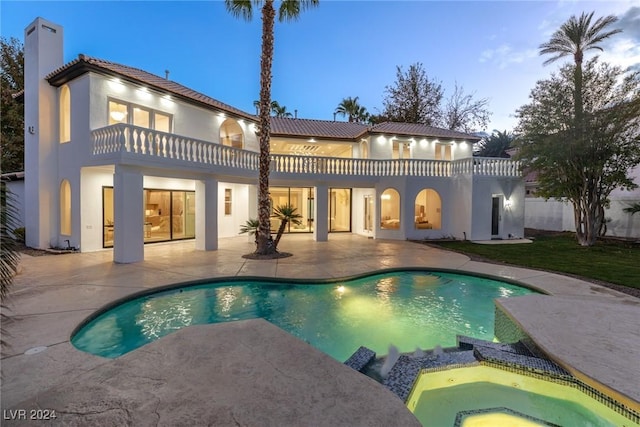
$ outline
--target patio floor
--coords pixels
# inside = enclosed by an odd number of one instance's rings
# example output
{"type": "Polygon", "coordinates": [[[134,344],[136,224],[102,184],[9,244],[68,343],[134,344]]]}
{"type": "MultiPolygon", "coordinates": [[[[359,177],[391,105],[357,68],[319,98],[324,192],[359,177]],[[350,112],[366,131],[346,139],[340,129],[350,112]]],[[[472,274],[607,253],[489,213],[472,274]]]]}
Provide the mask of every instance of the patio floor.
{"type": "MultiPolygon", "coordinates": [[[[9,333],[3,337],[12,346],[2,352],[2,409],[54,405],[57,410],[85,417],[90,408],[79,404],[79,393],[66,393],[71,385],[94,384],[103,395],[106,377],[114,400],[118,395],[124,406],[127,395],[142,405],[124,408],[128,415],[144,410],[156,417],[142,424],[180,424],[180,419],[171,418],[179,406],[181,390],[192,390],[184,396],[199,396],[198,387],[210,389],[215,382],[189,385],[187,380],[209,375],[210,364],[229,368],[214,371],[217,382],[234,381],[241,387],[253,387],[254,400],[260,401],[258,390],[268,393],[267,385],[291,375],[291,389],[277,400],[276,407],[297,409],[271,421],[275,425],[291,425],[320,416],[324,424],[367,425],[366,414],[403,413],[393,402],[386,406],[371,403],[386,392],[376,382],[359,380],[360,373],[341,370],[342,365],[303,343],[296,349],[299,359],[310,358],[322,368],[318,371],[306,372],[303,363],[261,364],[260,377],[255,376],[255,358],[267,350],[270,341],[260,341],[250,350],[239,351],[229,346],[212,358],[216,350],[215,340],[202,346],[201,330],[167,337],[115,360],[104,359],[78,351],[69,342],[70,333],[87,316],[109,302],[142,290],[178,282],[224,276],[255,276],[289,278],[324,278],[341,277],[394,267],[427,267],[454,269],[517,280],[550,293],[536,304],[507,304],[509,312],[529,335],[535,338],[556,362],[596,385],[613,391],[636,411],[640,411],[640,372],[629,363],[640,359],[640,299],[594,284],[552,273],[472,261],[466,256],[407,241],[375,240],[349,234],[331,234],[328,242],[313,242],[311,235],[286,235],[280,244],[281,250],[293,253],[292,257],[269,261],[244,259],[240,255],[253,251],[253,243],[245,236],[220,240],[219,250],[210,252],[196,251],[194,241],[149,245],[145,247],[145,261],[134,264],[113,264],[111,250],[89,253],[33,257],[23,256],[20,273],[14,282],[9,312],[16,319],[2,326],[9,333]],[[162,387],[148,382],[149,372],[140,382],[129,380],[141,368],[139,359],[146,357],[158,366],[185,352],[198,361],[177,369],[163,370],[162,387]],[[141,392],[157,387],[174,393],[147,395],[155,404],[145,406],[141,392]],[[351,424],[340,415],[346,406],[353,411],[351,424]],[[294,402],[303,390],[309,396],[304,405],[294,402]],[[35,347],[45,347],[44,351],[29,355],[24,352],[35,347]],[[230,361],[228,366],[221,362],[221,357],[230,361]],[[335,379],[325,372],[337,372],[335,379]]],[[[218,416],[240,415],[242,423],[265,425],[265,416],[276,416],[256,403],[251,406],[238,390],[225,394],[216,389],[207,391],[225,402],[218,416]]],[[[270,348],[272,358],[284,357],[293,340],[269,324],[261,327],[283,346],[270,348]]],[[[207,334],[220,337],[220,343],[226,342],[224,336],[231,334],[241,341],[256,329],[236,327],[232,333],[218,325],[210,325],[207,334]]],[[[197,405],[208,405],[204,400],[190,400],[194,417],[181,419],[186,426],[198,417],[198,409],[203,417],[213,415],[197,405]]],[[[120,416],[122,412],[104,410],[105,416],[120,416]]]]}

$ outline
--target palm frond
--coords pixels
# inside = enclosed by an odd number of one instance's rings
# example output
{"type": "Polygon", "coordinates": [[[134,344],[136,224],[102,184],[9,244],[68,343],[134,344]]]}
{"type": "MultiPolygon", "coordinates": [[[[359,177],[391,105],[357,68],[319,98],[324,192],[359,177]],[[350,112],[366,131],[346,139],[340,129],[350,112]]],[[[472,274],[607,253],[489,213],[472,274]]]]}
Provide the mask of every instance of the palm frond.
{"type": "Polygon", "coordinates": [[[253,14],[253,6],[251,0],[225,0],[225,6],[228,12],[229,12],[235,17],[244,19],[248,21],[251,21],[253,14]]]}

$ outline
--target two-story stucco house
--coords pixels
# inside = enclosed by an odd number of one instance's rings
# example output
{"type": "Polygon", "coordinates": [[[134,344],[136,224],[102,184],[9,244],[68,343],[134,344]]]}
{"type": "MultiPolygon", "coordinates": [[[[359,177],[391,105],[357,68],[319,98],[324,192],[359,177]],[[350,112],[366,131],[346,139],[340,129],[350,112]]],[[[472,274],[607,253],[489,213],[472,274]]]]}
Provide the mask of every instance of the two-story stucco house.
{"type": "MultiPolygon", "coordinates": [[[[257,117],[169,80],[131,67],[83,55],[64,65],[63,60],[63,27],[39,18],[25,29],[25,224],[28,245],[41,248],[72,245],[88,252],[112,247],[115,262],[135,262],[144,259],[145,243],[194,238],[197,250],[216,250],[220,238],[236,236],[247,219],[257,217],[258,142],[257,117]]],[[[472,158],[472,146],[478,137],[419,124],[385,123],[372,126],[356,123],[288,118],[272,118],[270,193],[274,206],[290,203],[303,217],[302,225],[290,225],[288,233],[311,233],[316,241],[330,240],[331,233],[346,232],[383,239],[417,239],[450,237],[483,240],[523,235],[524,184],[516,162],[503,159],[472,158]]]]}

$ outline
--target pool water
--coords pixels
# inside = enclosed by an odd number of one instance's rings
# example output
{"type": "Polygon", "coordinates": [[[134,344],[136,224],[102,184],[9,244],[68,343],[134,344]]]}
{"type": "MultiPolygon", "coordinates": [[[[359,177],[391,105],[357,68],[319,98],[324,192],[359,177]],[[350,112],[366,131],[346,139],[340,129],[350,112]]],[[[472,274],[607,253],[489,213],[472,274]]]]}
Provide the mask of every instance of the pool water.
{"type": "Polygon", "coordinates": [[[381,354],[386,354],[391,343],[402,352],[428,348],[454,346],[457,334],[488,340],[494,339],[494,299],[530,294],[535,291],[514,285],[484,278],[450,273],[418,271],[406,271],[375,275],[339,283],[325,284],[280,284],[256,281],[216,283],[186,287],[158,293],[128,301],[96,317],[72,336],[72,344],[81,350],[104,357],[115,358],[186,326],[258,318],[263,318],[340,361],[346,360],[361,344],[381,354]]]}
{"type": "Polygon", "coordinates": [[[632,425],[631,421],[575,388],[544,380],[484,366],[476,366],[420,374],[407,401],[408,407],[424,426],[451,426],[458,425],[462,427],[485,426],[497,427],[504,426],[543,426],[556,425],[566,427],[595,427],[632,425]]]}

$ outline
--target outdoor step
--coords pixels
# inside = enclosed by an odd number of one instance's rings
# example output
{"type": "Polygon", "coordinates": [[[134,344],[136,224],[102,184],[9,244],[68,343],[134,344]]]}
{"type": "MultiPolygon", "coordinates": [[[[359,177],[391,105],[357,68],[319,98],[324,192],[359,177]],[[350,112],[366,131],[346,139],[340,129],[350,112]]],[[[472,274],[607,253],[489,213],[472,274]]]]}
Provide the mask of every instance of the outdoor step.
{"type": "Polygon", "coordinates": [[[369,363],[375,359],[376,353],[373,351],[363,346],[361,346],[343,363],[357,371],[361,372],[369,363]]]}
{"type": "Polygon", "coordinates": [[[458,347],[462,350],[472,350],[476,346],[480,346],[494,349],[506,352],[529,356],[535,356],[524,343],[520,342],[512,343],[498,343],[460,335],[458,335],[457,338],[458,347]]]}

